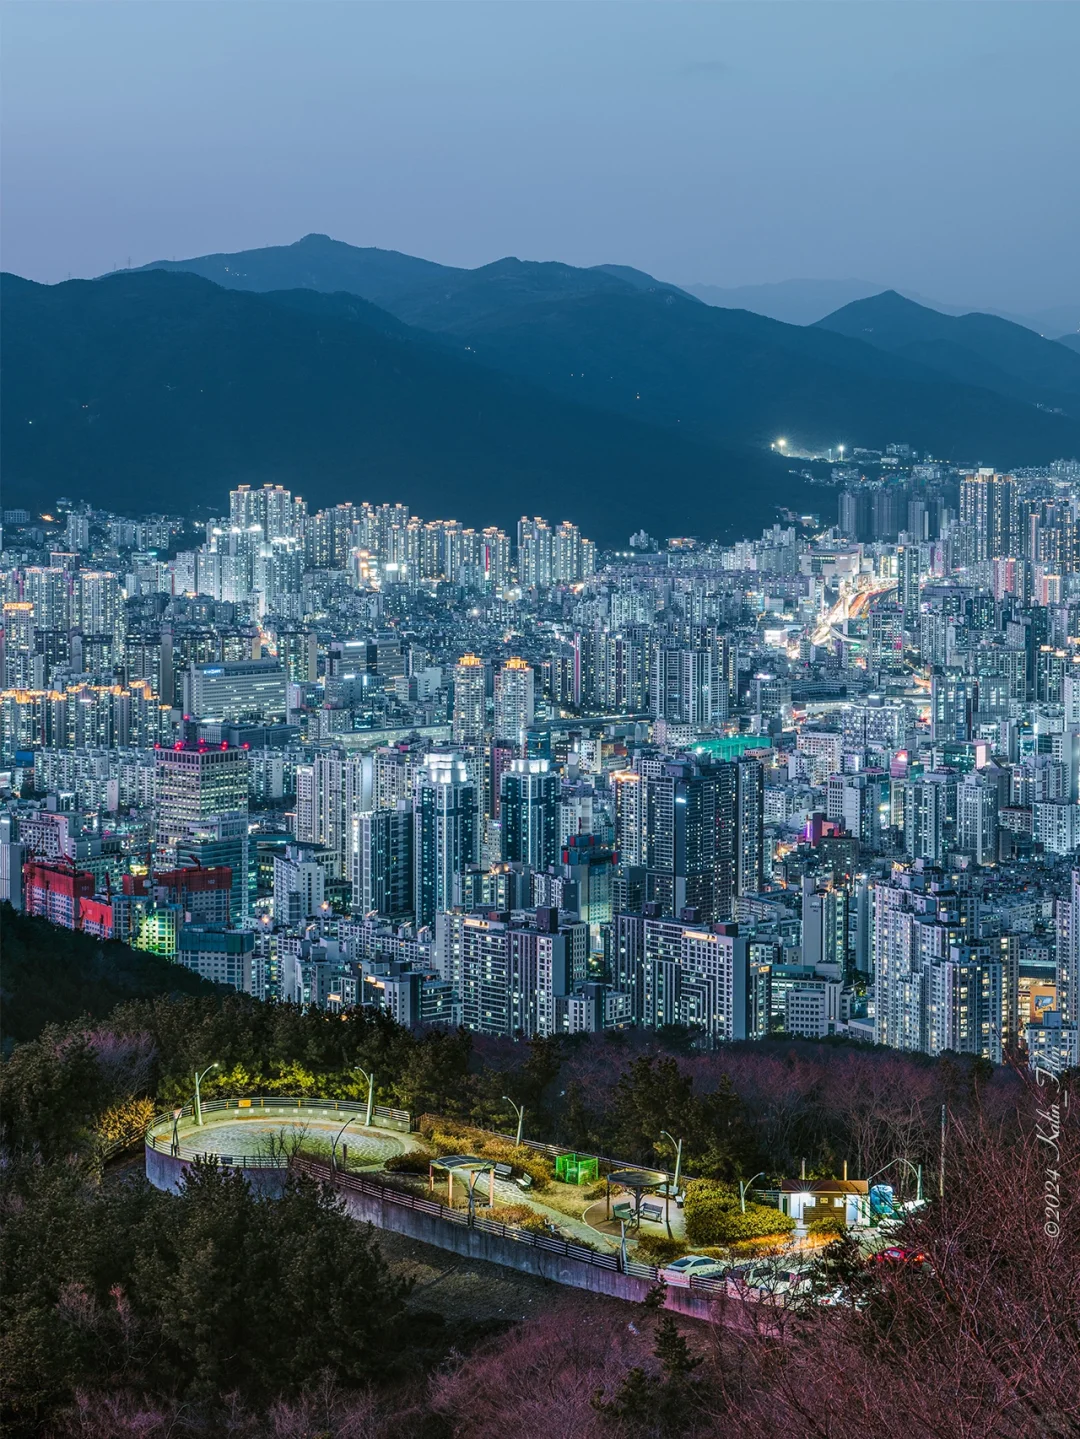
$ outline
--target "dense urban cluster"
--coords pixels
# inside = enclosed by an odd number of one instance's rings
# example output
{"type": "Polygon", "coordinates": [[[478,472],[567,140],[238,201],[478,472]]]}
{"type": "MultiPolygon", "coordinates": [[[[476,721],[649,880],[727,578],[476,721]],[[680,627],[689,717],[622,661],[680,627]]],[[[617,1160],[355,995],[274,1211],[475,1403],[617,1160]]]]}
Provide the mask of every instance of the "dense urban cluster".
{"type": "Polygon", "coordinates": [[[400,1023],[457,1026],[491,1036],[539,1038],[630,1027],[684,1034],[697,1047],[772,1035],[843,1036],[934,1055],[953,1050],[997,1062],[1022,1052],[1052,1071],[1076,1064],[1080,939],[1080,463],[1001,474],[923,461],[899,444],[884,454],[858,452],[832,469],[817,516],[788,514],[759,537],[728,546],[635,533],[625,551],[600,554],[572,523],[522,518],[515,534],[414,517],[404,505],[343,504],[313,513],[281,486],[234,489],[227,514],[196,529],[178,516],[131,520],[61,499],[53,516],[4,511],[0,898],[63,926],[153,952],[251,995],[332,1010],[376,1005],[400,1023]]]}

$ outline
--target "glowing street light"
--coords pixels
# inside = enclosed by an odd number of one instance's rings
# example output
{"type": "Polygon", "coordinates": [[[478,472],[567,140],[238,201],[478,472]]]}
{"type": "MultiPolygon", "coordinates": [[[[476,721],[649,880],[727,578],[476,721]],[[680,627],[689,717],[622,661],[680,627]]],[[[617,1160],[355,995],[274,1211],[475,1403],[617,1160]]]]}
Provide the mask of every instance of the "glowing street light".
{"type": "MultiPolygon", "coordinates": [[[[681,1162],[683,1143],[682,1139],[677,1140],[668,1132],[661,1129],[661,1136],[669,1141],[675,1149],[676,1153],[674,1176],[674,1191],[677,1196],[681,1167],[681,1162]]],[[[665,1216],[668,1238],[672,1238],[670,1222],[671,1188],[669,1187],[665,1203],[665,1216]]]]}
{"type": "Polygon", "coordinates": [[[365,1126],[370,1128],[372,1121],[374,1086],[373,1072],[369,1073],[358,1066],[354,1066],[356,1072],[363,1076],[368,1085],[368,1094],[365,1126]]]}
{"type": "Polygon", "coordinates": [[[507,1096],[503,1095],[503,1100],[510,1105],[515,1112],[518,1120],[515,1146],[520,1147],[522,1143],[522,1138],[524,1114],[524,1107],[518,1105],[507,1096]]]}
{"type": "Polygon", "coordinates": [[[220,1067],[219,1062],[214,1062],[200,1074],[196,1069],[195,1074],[195,1114],[197,1126],[201,1127],[203,1123],[201,1104],[200,1084],[207,1074],[220,1067]]]}
{"type": "Polygon", "coordinates": [[[351,1115],[337,1133],[332,1143],[331,1158],[331,1171],[336,1173],[336,1152],[338,1143],[347,1128],[358,1119],[359,1115],[351,1115]]]}
{"type": "Polygon", "coordinates": [[[764,1177],[764,1170],[754,1175],[747,1181],[739,1181],[740,1197],[740,1208],[742,1213],[746,1213],[746,1204],[745,1200],[746,1194],[756,1179],[760,1177],[764,1177]]]}

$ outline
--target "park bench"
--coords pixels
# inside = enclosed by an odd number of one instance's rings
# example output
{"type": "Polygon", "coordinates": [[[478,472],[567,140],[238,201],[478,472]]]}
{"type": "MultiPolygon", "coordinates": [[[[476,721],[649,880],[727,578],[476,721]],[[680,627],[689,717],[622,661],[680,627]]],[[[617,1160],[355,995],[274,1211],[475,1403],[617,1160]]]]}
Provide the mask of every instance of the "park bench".
{"type": "Polygon", "coordinates": [[[633,1204],[628,1200],[618,1201],[612,1205],[612,1211],[613,1217],[619,1220],[632,1220],[634,1216],[633,1204]]]}
{"type": "Polygon", "coordinates": [[[532,1176],[526,1173],[516,1178],[515,1183],[523,1190],[528,1190],[532,1187],[533,1181],[532,1176]]]}
{"type": "Polygon", "coordinates": [[[495,1164],[494,1168],[495,1178],[502,1180],[510,1180],[513,1174],[512,1167],[509,1163],[501,1162],[495,1164]]]}
{"type": "Polygon", "coordinates": [[[664,1206],[658,1203],[649,1201],[642,1202],[640,1213],[643,1218],[653,1222],[662,1222],[664,1218],[664,1206]]]}

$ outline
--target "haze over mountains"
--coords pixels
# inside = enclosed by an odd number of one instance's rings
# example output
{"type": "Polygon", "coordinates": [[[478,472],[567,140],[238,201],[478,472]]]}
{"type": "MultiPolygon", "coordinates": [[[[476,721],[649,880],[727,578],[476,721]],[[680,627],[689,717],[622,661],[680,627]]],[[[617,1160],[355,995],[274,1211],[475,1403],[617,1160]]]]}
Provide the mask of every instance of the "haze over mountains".
{"type": "Polygon", "coordinates": [[[619,543],[641,523],[661,533],[735,534],[773,519],[777,504],[805,505],[807,488],[768,448],[777,436],[807,451],[904,441],[947,460],[1008,466],[1080,454],[1080,352],[987,314],[951,317],[890,292],[857,299],[812,325],[789,325],[746,310],[717,307],[639,271],[614,265],[585,268],[507,258],[471,271],[311,235],[293,245],[171,262],[51,287],[4,279],[7,490],[47,502],[63,491],[127,509],[172,507],[219,503],[222,489],[239,482],[287,482],[316,504],[341,498],[403,499],[425,515],[510,524],[525,510],[575,519],[603,542],[619,543]]]}

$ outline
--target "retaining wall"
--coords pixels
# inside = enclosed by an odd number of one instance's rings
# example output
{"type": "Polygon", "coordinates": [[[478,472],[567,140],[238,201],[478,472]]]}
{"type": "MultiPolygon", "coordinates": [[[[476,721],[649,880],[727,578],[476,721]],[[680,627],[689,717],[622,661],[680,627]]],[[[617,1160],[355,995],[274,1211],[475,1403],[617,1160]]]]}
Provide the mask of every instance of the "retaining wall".
{"type": "MultiPolygon", "coordinates": [[[[179,1193],[184,1177],[193,1166],[191,1161],[175,1156],[145,1144],[145,1167],[147,1178],[155,1187],[174,1194],[179,1193]]],[[[277,1198],[281,1196],[288,1174],[287,1167],[266,1167],[246,1168],[241,1165],[229,1167],[239,1169],[255,1194],[269,1198],[277,1198]]]]}
{"type": "MultiPolygon", "coordinates": [[[[488,1261],[561,1284],[641,1304],[654,1286],[653,1281],[507,1237],[491,1232],[487,1228],[452,1221],[402,1203],[392,1190],[378,1193],[374,1184],[360,1188],[339,1176],[331,1178],[328,1171],[317,1176],[333,1184],[350,1217],[472,1259],[488,1261]]],[[[727,1307],[723,1298],[679,1287],[666,1286],[664,1307],[697,1319],[715,1319],[719,1306],[727,1307]]],[[[302,1167],[310,1174],[316,1167],[305,1161],[302,1167]]]]}

